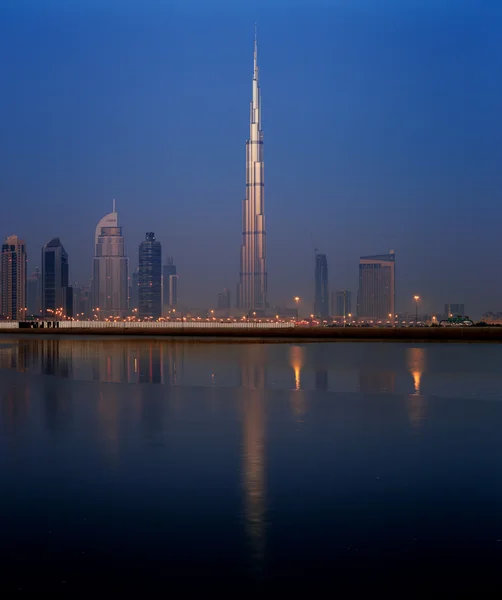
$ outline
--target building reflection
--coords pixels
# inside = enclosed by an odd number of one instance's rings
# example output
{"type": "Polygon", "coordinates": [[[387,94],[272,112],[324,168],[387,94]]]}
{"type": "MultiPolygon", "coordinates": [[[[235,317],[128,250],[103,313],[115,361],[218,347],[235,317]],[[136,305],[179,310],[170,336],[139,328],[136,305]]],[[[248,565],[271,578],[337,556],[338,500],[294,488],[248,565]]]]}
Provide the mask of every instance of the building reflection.
{"type": "Polygon", "coordinates": [[[99,381],[105,383],[148,383],[178,385],[183,375],[184,353],[184,345],[146,340],[129,340],[125,343],[111,340],[78,340],[38,339],[16,341],[8,344],[0,345],[0,368],[23,372],[27,371],[39,374],[50,375],[67,379],[99,381]]]}
{"type": "Polygon", "coordinates": [[[416,433],[420,432],[427,414],[427,400],[421,393],[421,383],[423,375],[426,369],[426,348],[408,348],[406,354],[407,368],[413,378],[414,392],[407,397],[407,407],[408,415],[412,428],[416,433]]]}
{"type": "Polygon", "coordinates": [[[262,568],[265,548],[265,497],[266,493],[265,474],[265,364],[266,358],[264,346],[255,344],[242,347],[241,364],[241,386],[245,391],[243,401],[243,413],[242,480],[244,492],[244,504],[246,527],[251,545],[254,566],[260,573],[262,568]]]}
{"type": "Polygon", "coordinates": [[[314,358],[315,362],[315,389],[319,391],[327,391],[329,387],[329,381],[328,370],[326,364],[326,351],[323,345],[319,344],[315,346],[314,358]]]}
{"type": "Polygon", "coordinates": [[[116,386],[100,386],[99,396],[97,402],[97,411],[98,419],[105,455],[111,465],[115,466],[118,462],[120,441],[120,424],[119,420],[120,408],[119,388],[116,386]]]}

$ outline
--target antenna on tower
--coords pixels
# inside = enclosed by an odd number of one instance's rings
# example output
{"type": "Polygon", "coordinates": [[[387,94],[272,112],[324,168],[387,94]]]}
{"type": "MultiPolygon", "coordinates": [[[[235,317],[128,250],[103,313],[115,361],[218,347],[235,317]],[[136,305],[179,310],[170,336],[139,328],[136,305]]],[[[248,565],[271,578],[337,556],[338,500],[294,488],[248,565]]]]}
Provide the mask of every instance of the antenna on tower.
{"type": "Polygon", "coordinates": [[[116,202],[114,198],[112,202],[112,208],[113,206],[112,212],[115,213],[116,211],[116,202]]]}
{"type": "Polygon", "coordinates": [[[315,244],[314,238],[311,231],[309,231],[309,234],[311,238],[312,244],[314,251],[315,255],[317,255],[319,251],[319,249],[320,248],[316,247],[316,242],[315,244]]]}

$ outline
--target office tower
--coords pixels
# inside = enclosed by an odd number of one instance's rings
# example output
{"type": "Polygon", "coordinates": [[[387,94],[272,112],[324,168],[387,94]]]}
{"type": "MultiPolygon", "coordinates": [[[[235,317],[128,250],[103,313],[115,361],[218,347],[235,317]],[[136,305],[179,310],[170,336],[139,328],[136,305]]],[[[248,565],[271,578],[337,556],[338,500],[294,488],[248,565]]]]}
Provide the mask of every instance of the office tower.
{"type": "Polygon", "coordinates": [[[352,313],[351,300],[351,292],[347,290],[337,290],[332,296],[332,314],[336,317],[345,317],[352,313]]]}
{"type": "Polygon", "coordinates": [[[250,311],[265,310],[267,306],[266,238],[265,232],[264,187],[263,134],[261,127],[261,99],[258,81],[257,50],[257,43],[255,34],[254,51],[254,70],[252,86],[252,98],[250,110],[250,135],[246,145],[246,196],[243,202],[242,223],[243,236],[240,261],[240,282],[238,286],[238,308],[250,311]]]}
{"type": "Polygon", "coordinates": [[[139,272],[137,268],[131,275],[131,280],[129,306],[130,310],[139,309],[139,272]]]}
{"type": "Polygon", "coordinates": [[[95,255],[93,261],[92,301],[94,310],[99,314],[99,318],[112,317],[123,317],[127,315],[129,294],[128,285],[128,259],[126,255],[124,238],[122,234],[122,227],[118,226],[118,216],[115,210],[115,201],[112,213],[103,217],[96,230],[96,238],[95,255]]]}
{"type": "Polygon", "coordinates": [[[315,262],[315,289],[314,312],[315,316],[325,319],[329,316],[329,306],[328,283],[328,269],[327,258],[325,254],[316,253],[315,262]]]}
{"type": "Polygon", "coordinates": [[[167,264],[163,266],[163,303],[166,311],[176,307],[178,302],[178,279],[177,270],[172,257],[167,257],[167,264]]]}
{"type": "Polygon", "coordinates": [[[42,302],[41,279],[41,274],[38,266],[35,271],[27,279],[27,312],[28,316],[41,316],[42,307],[41,300],[42,302]]]}
{"type": "Polygon", "coordinates": [[[357,314],[359,319],[366,320],[387,320],[395,314],[395,254],[392,249],[388,254],[361,257],[359,267],[359,285],[357,303],[357,314]]]}
{"type": "Polygon", "coordinates": [[[155,234],[149,231],[139,247],[139,264],[138,269],[139,315],[142,317],[152,317],[157,319],[162,316],[162,258],[161,243],[155,239],[155,234]]]}
{"type": "Polygon", "coordinates": [[[444,312],[445,318],[453,317],[458,316],[466,316],[465,311],[464,304],[461,304],[457,303],[455,304],[445,304],[445,308],[444,312]]]}
{"type": "Polygon", "coordinates": [[[7,238],[2,246],[1,265],[1,281],[0,312],[6,318],[12,320],[24,320],[26,316],[27,284],[27,256],[25,243],[15,235],[7,238]]]}
{"type": "Polygon", "coordinates": [[[68,255],[60,241],[57,237],[49,241],[42,249],[42,316],[60,319],[73,316],[73,306],[72,289],[69,285],[69,270],[68,255]]]}
{"type": "Polygon", "coordinates": [[[222,292],[218,293],[217,300],[217,308],[223,310],[232,308],[231,307],[231,294],[229,289],[225,288],[222,292]]]}

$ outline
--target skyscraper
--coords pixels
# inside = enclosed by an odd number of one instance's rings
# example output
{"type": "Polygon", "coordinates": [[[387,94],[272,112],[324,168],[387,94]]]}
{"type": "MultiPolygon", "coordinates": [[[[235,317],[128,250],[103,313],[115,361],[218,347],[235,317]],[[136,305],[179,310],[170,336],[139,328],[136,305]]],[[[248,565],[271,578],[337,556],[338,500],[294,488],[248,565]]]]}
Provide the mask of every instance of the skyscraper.
{"type": "Polygon", "coordinates": [[[314,314],[318,317],[325,319],[329,316],[329,303],[328,280],[328,269],[327,258],[325,254],[316,253],[315,262],[315,289],[314,314]]]}
{"type": "Polygon", "coordinates": [[[252,87],[252,98],[250,110],[250,137],[246,144],[246,196],[243,202],[242,221],[242,241],[240,263],[240,282],[238,286],[238,307],[245,310],[259,310],[264,311],[267,307],[266,237],[265,230],[264,191],[263,133],[261,129],[261,100],[258,79],[257,50],[257,42],[255,33],[254,52],[254,69],[252,87]]]}
{"type": "Polygon", "coordinates": [[[5,242],[2,246],[1,265],[1,280],[0,313],[5,317],[11,320],[24,320],[26,315],[27,285],[27,256],[25,243],[15,235],[7,238],[5,242]]]}
{"type": "Polygon", "coordinates": [[[395,315],[395,252],[392,250],[387,254],[368,256],[364,256],[360,258],[359,270],[359,285],[357,303],[357,314],[359,319],[370,320],[389,319],[389,315],[395,315]]]}
{"type": "Polygon", "coordinates": [[[93,307],[102,317],[115,316],[122,317],[126,315],[128,310],[128,259],[126,255],[124,238],[122,234],[122,228],[118,226],[118,216],[115,210],[115,201],[113,207],[113,212],[107,215],[98,223],[95,240],[95,256],[93,260],[93,276],[92,285],[93,307]]]}
{"type": "Polygon", "coordinates": [[[167,264],[163,266],[163,303],[165,312],[167,312],[171,309],[176,307],[178,303],[178,278],[176,265],[174,263],[173,257],[167,257],[167,264]]]}
{"type": "Polygon", "coordinates": [[[43,316],[56,318],[56,313],[60,318],[64,315],[68,317],[73,317],[73,306],[72,289],[69,285],[69,270],[68,255],[60,241],[57,237],[50,240],[42,249],[42,312],[43,316]]]}
{"type": "Polygon", "coordinates": [[[333,295],[332,308],[332,312],[333,316],[340,317],[345,317],[352,313],[351,300],[351,292],[347,290],[337,290],[333,295]]]}
{"type": "Polygon", "coordinates": [[[155,239],[155,234],[149,231],[139,247],[138,287],[139,297],[139,316],[146,317],[160,318],[162,315],[162,258],[161,243],[155,239]]]}
{"type": "Polygon", "coordinates": [[[41,281],[41,274],[38,266],[33,273],[27,278],[27,314],[31,316],[41,316],[42,307],[41,300],[42,302],[41,281]]]}

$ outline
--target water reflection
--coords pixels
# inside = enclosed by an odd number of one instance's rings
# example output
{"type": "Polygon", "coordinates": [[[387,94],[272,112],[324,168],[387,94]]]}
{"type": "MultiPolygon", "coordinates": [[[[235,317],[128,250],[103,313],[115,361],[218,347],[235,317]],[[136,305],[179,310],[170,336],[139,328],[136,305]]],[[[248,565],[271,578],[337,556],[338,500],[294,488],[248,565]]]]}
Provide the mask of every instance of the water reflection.
{"type": "Polygon", "coordinates": [[[305,363],[306,351],[304,346],[293,345],[290,349],[290,363],[294,373],[294,389],[291,395],[291,403],[292,411],[300,423],[307,410],[305,395],[302,390],[302,384],[301,379],[302,373],[302,369],[305,363]]]}
{"type": "Polygon", "coordinates": [[[266,503],[265,470],[265,407],[264,403],[265,383],[265,348],[261,345],[250,345],[241,355],[241,386],[247,390],[243,398],[243,444],[242,455],[243,459],[242,474],[243,482],[246,526],[251,545],[254,566],[258,574],[261,572],[265,549],[265,507],[266,503]]]}
{"type": "Polygon", "coordinates": [[[425,397],[421,393],[421,381],[426,368],[426,350],[423,348],[407,348],[406,353],[407,368],[413,378],[414,388],[414,393],[409,395],[407,399],[407,405],[408,415],[412,428],[416,433],[420,433],[427,415],[427,402],[425,397]]]}

